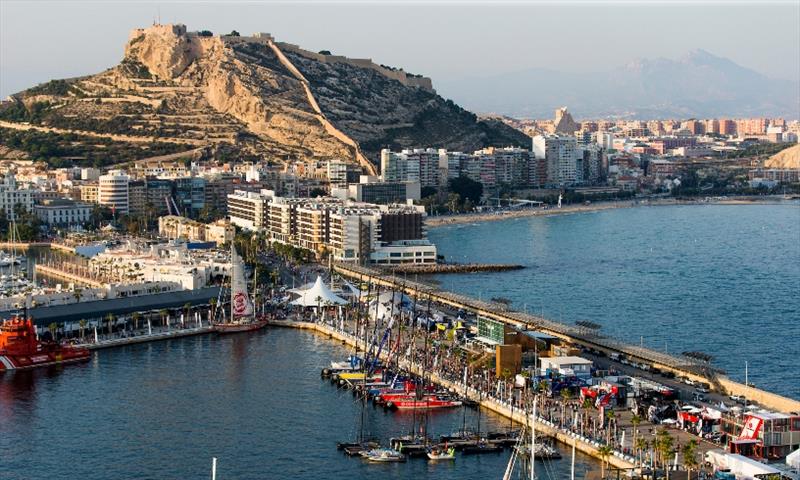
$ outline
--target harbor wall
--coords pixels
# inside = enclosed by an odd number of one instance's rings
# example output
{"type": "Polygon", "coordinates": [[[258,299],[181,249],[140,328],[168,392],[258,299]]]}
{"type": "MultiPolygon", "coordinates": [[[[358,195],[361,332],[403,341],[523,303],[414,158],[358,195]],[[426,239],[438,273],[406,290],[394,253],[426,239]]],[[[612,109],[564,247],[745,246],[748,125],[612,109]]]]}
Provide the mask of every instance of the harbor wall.
{"type": "MultiPolygon", "coordinates": [[[[475,389],[464,386],[442,378],[435,373],[425,372],[432,382],[440,386],[460,393],[471,400],[478,402],[481,406],[520,424],[530,423],[533,418],[518,410],[514,411],[510,406],[491,399],[483,398],[475,389]]],[[[552,437],[561,442],[570,446],[574,444],[577,450],[598,459],[602,460],[599,450],[600,445],[587,442],[572,434],[568,434],[543,419],[536,419],[536,431],[541,434],[552,437]]],[[[346,344],[350,346],[358,348],[357,341],[352,337],[327,326],[309,322],[283,321],[271,321],[270,325],[275,326],[310,330],[346,344]]],[[[616,453],[606,458],[608,464],[618,469],[635,469],[634,461],[623,458],[620,453],[616,453]]],[[[417,375],[422,375],[421,368],[404,359],[399,362],[400,366],[417,375]]],[[[382,352],[381,356],[384,361],[388,358],[388,352],[382,352]]]]}
{"type": "Polygon", "coordinates": [[[744,395],[747,399],[752,400],[767,408],[787,413],[800,411],[800,402],[774,393],[743,385],[728,378],[707,365],[687,358],[677,357],[643,347],[629,344],[615,339],[590,333],[581,332],[573,327],[538,316],[510,310],[504,305],[486,302],[463,295],[441,290],[368,268],[354,265],[336,263],[333,268],[339,273],[347,277],[361,281],[368,281],[390,288],[402,291],[408,295],[429,298],[434,301],[481,315],[517,328],[532,329],[546,333],[571,343],[602,351],[607,354],[620,353],[638,362],[645,362],[664,371],[669,371],[696,381],[709,382],[715,390],[725,394],[736,395],[744,395]]]}

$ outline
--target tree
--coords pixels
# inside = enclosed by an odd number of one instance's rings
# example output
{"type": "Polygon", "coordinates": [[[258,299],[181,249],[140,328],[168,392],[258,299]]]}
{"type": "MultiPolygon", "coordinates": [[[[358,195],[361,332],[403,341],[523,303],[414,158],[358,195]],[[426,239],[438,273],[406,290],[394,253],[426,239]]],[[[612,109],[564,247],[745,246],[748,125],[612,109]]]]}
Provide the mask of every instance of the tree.
{"type": "Polygon", "coordinates": [[[456,213],[461,205],[461,198],[459,194],[455,193],[449,193],[447,203],[448,210],[449,208],[450,213],[456,213]]]}
{"type": "Polygon", "coordinates": [[[635,443],[635,448],[637,452],[640,463],[643,463],[643,459],[644,453],[649,447],[649,443],[646,438],[642,437],[638,437],[635,443]]]}
{"type": "Polygon", "coordinates": [[[687,443],[683,446],[681,454],[682,454],[683,464],[686,469],[688,473],[688,479],[691,480],[691,472],[696,469],[699,465],[697,458],[697,447],[698,445],[696,440],[692,439],[687,443]]]}
{"type": "Polygon", "coordinates": [[[469,199],[474,204],[479,204],[483,193],[483,184],[475,181],[465,176],[460,176],[449,181],[449,191],[456,193],[463,199],[469,199]]]}
{"type": "Polygon", "coordinates": [[[73,296],[75,299],[77,304],[78,303],[79,303],[82,297],[82,289],[78,289],[76,288],[73,292],[73,296]]]}
{"type": "Polygon", "coordinates": [[[638,426],[640,425],[641,421],[641,417],[635,414],[631,417],[631,423],[634,428],[633,431],[633,439],[632,444],[635,445],[636,443],[638,432],[638,426]]]}
{"type": "Polygon", "coordinates": [[[190,302],[186,302],[184,305],[185,317],[185,321],[187,322],[189,321],[191,312],[192,306],[190,302]]]}
{"type": "MultiPolygon", "coordinates": [[[[674,440],[669,433],[664,429],[660,429],[657,433],[655,441],[655,449],[658,453],[662,466],[664,466],[666,471],[668,471],[667,466],[671,455],[673,451],[674,440]]],[[[668,473],[667,474],[668,479],[668,473]]]]}
{"type": "Polygon", "coordinates": [[[112,332],[113,325],[115,320],[115,316],[113,314],[109,313],[105,318],[107,323],[108,331],[109,336],[112,332]]]}
{"type": "Polygon", "coordinates": [[[48,325],[48,329],[50,333],[51,337],[51,338],[54,342],[56,339],[56,332],[58,328],[58,324],[54,322],[53,322],[48,325]]]}
{"type": "Polygon", "coordinates": [[[134,312],[132,315],[133,324],[134,326],[134,330],[138,330],[139,326],[139,322],[141,318],[141,314],[138,312],[134,312]]]}
{"type": "Polygon", "coordinates": [[[159,311],[159,315],[161,319],[162,325],[166,326],[166,322],[168,318],[168,312],[166,309],[162,309],[159,311]]]}
{"type": "Polygon", "coordinates": [[[613,452],[611,446],[606,444],[599,447],[598,452],[601,458],[601,478],[605,478],[605,470],[607,465],[608,459],[613,452]]]}
{"type": "Polygon", "coordinates": [[[84,339],[84,335],[85,329],[88,323],[86,319],[81,319],[79,322],[80,336],[82,340],[84,339]]]}

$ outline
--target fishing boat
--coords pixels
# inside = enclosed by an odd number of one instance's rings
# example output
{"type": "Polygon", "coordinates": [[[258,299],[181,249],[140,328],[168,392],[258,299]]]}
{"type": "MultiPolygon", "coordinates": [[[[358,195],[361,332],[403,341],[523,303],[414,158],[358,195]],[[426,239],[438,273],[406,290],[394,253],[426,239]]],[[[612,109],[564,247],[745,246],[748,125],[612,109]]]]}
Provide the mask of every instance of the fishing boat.
{"type": "Polygon", "coordinates": [[[66,345],[53,341],[46,342],[38,340],[35,327],[31,319],[23,319],[15,317],[4,321],[0,326],[0,371],[24,369],[86,361],[90,360],[90,353],[88,349],[66,345]]]}
{"type": "Polygon", "coordinates": [[[374,449],[372,450],[368,450],[362,453],[362,455],[367,461],[377,463],[406,462],[406,456],[396,450],[390,449],[374,449]]]}
{"type": "Polygon", "coordinates": [[[267,320],[263,317],[256,317],[254,306],[247,291],[247,285],[244,276],[244,263],[232,244],[231,249],[231,296],[230,300],[231,304],[230,319],[226,319],[222,322],[218,323],[214,323],[213,328],[219,333],[232,333],[252,331],[260,329],[267,325],[267,320]]]}
{"type": "Polygon", "coordinates": [[[455,460],[455,448],[446,446],[442,447],[438,446],[435,446],[428,449],[427,454],[428,459],[433,461],[446,460],[455,460]]]}

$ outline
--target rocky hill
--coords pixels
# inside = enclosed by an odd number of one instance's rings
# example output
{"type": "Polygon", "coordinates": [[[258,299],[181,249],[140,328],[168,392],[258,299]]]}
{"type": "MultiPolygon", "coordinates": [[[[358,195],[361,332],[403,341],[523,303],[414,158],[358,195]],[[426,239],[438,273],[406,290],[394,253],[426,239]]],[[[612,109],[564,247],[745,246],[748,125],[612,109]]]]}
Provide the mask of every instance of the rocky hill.
{"type": "MultiPolygon", "coordinates": [[[[359,163],[366,171],[374,172],[381,147],[437,147],[468,150],[494,145],[528,146],[529,137],[498,122],[478,120],[475,115],[436,94],[428,79],[363,60],[309,52],[291,44],[277,43],[269,34],[212,36],[211,32],[187,32],[183,25],[158,25],[132,31],[120,64],[104,72],[86,77],[52,81],[16,94],[0,108],[0,144],[11,143],[18,149],[43,136],[74,154],[75,139],[86,148],[77,158],[93,158],[95,163],[113,163],[118,159],[102,157],[93,144],[122,143],[137,151],[120,154],[127,160],[143,156],[169,154],[183,151],[227,158],[266,158],[276,161],[342,159],[359,163]]],[[[42,158],[41,152],[29,152],[34,157],[42,158]]]]}

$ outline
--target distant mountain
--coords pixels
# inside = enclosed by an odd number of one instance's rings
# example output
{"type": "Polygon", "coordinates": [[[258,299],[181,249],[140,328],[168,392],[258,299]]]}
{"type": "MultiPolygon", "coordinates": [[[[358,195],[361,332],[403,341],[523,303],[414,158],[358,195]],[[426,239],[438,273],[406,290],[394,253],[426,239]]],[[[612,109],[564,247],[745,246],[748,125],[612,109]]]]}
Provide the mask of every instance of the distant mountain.
{"type": "Polygon", "coordinates": [[[589,117],[626,116],[645,119],[674,117],[777,116],[788,118],[800,118],[800,84],[796,81],[771,79],[755,71],[739,65],[730,60],[699,49],[690,52],[678,60],[661,58],[651,59],[637,59],[624,66],[607,71],[588,73],[570,73],[538,68],[486,77],[465,78],[454,81],[438,81],[438,90],[444,95],[474,111],[492,112],[519,117],[551,118],[556,107],[566,105],[581,118],[589,117]]]}

